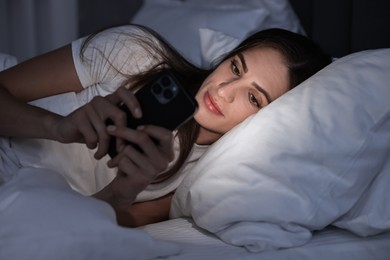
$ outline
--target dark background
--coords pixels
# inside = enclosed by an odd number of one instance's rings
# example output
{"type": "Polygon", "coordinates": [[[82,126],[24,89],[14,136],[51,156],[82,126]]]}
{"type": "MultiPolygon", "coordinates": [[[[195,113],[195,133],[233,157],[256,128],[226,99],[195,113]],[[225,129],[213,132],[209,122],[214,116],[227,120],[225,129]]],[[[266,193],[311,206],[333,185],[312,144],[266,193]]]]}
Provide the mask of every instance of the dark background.
{"type": "MultiPolygon", "coordinates": [[[[354,52],[367,49],[390,47],[390,0],[290,0],[291,3],[308,35],[319,43],[327,52],[336,57],[339,57],[354,52]]],[[[126,23],[142,4],[142,0],[116,0],[112,1],[100,0],[79,0],[79,9],[80,25],[79,29],[80,35],[84,35],[94,31],[108,26],[126,23]]]]}

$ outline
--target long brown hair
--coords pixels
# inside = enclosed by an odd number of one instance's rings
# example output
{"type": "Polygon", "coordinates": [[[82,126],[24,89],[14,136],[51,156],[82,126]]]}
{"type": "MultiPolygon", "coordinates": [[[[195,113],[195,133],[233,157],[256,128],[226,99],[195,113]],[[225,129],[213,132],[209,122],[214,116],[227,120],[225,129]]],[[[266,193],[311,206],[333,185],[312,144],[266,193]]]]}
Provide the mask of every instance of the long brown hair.
{"type": "Polygon", "coordinates": [[[248,49],[259,47],[267,47],[272,48],[280,52],[284,58],[289,74],[289,90],[295,87],[314,74],[326,66],[331,63],[331,57],[323,51],[318,44],[307,37],[284,29],[276,28],[272,28],[270,29],[262,30],[250,36],[223,58],[220,62],[222,62],[248,49]]]}
{"type": "MultiPolygon", "coordinates": [[[[158,40],[159,45],[155,43],[151,37],[145,37],[144,34],[130,33],[130,37],[147,50],[159,61],[149,69],[134,75],[126,75],[127,80],[122,84],[127,86],[132,90],[137,90],[150,81],[155,75],[163,70],[169,70],[175,74],[183,85],[195,96],[203,82],[213,69],[226,60],[248,49],[256,47],[270,47],[279,51],[285,59],[285,62],[289,70],[289,75],[290,89],[294,87],[330,63],[331,59],[328,55],[324,53],[318,45],[306,37],[286,30],[277,28],[264,30],[256,33],[246,39],[234,49],[219,60],[218,59],[212,69],[203,69],[195,66],[189,62],[173,48],[170,44],[154,31],[143,26],[137,25],[132,25],[137,27],[143,32],[151,35],[158,40]]],[[[166,172],[158,177],[155,182],[162,182],[178,172],[185,162],[198,136],[200,127],[196,121],[192,119],[185,124],[178,130],[176,135],[180,143],[180,150],[178,159],[173,166],[166,172]]],[[[81,52],[81,58],[86,45],[96,34],[87,38],[83,45],[81,52]]]]}

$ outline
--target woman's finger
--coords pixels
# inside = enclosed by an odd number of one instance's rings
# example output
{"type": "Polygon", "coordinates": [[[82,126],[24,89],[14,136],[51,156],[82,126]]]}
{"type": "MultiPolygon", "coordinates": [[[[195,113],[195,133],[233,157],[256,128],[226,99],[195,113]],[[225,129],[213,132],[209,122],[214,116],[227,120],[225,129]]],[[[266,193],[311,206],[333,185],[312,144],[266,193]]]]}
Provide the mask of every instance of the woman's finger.
{"type": "Polygon", "coordinates": [[[88,120],[85,120],[85,122],[79,125],[79,131],[83,137],[83,139],[86,145],[89,149],[93,149],[97,147],[98,141],[98,136],[97,136],[93,126],[92,125],[88,120]]]}
{"type": "MultiPolygon", "coordinates": [[[[126,143],[131,143],[131,140],[135,140],[136,139],[136,135],[135,134],[136,130],[130,128],[124,127],[119,127],[115,125],[108,125],[106,129],[108,133],[116,139],[121,139],[126,141],[126,143]]],[[[117,155],[113,158],[111,158],[108,162],[108,167],[112,168],[113,167],[117,167],[121,159],[125,156],[122,152],[126,146],[125,142],[119,147],[117,147],[117,155]]]]}
{"type": "MultiPolygon", "coordinates": [[[[142,112],[138,101],[132,92],[127,89],[123,87],[120,87],[113,93],[105,97],[109,101],[117,106],[125,107],[126,112],[121,108],[121,114],[117,114],[119,118],[112,118],[115,125],[120,126],[125,126],[127,125],[122,123],[127,121],[128,116],[126,113],[131,112],[133,118],[138,118],[142,117],[142,112]]],[[[125,141],[121,138],[116,138],[115,143],[116,149],[119,150],[121,146],[125,145],[125,141]]]]}
{"type": "Polygon", "coordinates": [[[108,149],[110,137],[106,131],[105,118],[100,115],[98,115],[98,112],[91,106],[86,106],[86,110],[88,117],[89,121],[92,125],[96,133],[98,139],[97,141],[99,145],[97,146],[98,148],[94,155],[96,159],[99,159],[103,157],[106,153],[108,149]]]}
{"type": "Polygon", "coordinates": [[[150,162],[150,158],[143,153],[138,151],[137,149],[130,145],[127,145],[121,153],[125,155],[119,163],[118,167],[121,171],[126,173],[127,176],[134,176],[136,179],[138,175],[142,175],[144,179],[145,177],[150,181],[154,180],[155,178],[162,170],[155,168],[153,164],[150,162]],[[124,163],[126,162],[130,162],[134,165],[133,169],[129,169],[124,163]]]}
{"type": "Polygon", "coordinates": [[[153,139],[157,143],[159,148],[163,153],[163,154],[169,161],[173,160],[174,156],[174,153],[172,148],[173,146],[174,136],[173,132],[167,129],[158,126],[150,125],[146,125],[148,126],[143,126],[140,130],[144,132],[153,139]]]}
{"type": "MultiPolygon", "coordinates": [[[[127,117],[124,111],[123,111],[118,107],[110,102],[110,101],[103,97],[97,96],[90,103],[86,105],[86,108],[89,119],[94,127],[97,133],[99,140],[99,144],[97,152],[95,154],[95,158],[99,159],[107,153],[111,139],[106,130],[106,126],[111,123],[120,126],[126,126],[127,122],[127,117]]],[[[115,141],[120,144],[125,142],[119,139],[115,141]]]]}
{"type": "Polygon", "coordinates": [[[115,125],[122,126],[126,126],[127,117],[125,112],[123,111],[117,106],[108,101],[105,97],[97,96],[93,98],[89,104],[89,106],[93,108],[99,116],[103,122],[104,122],[108,119],[112,120],[115,125]]]}
{"type": "Polygon", "coordinates": [[[85,143],[88,148],[92,149],[96,147],[98,142],[98,138],[93,126],[89,120],[88,116],[85,112],[85,108],[84,107],[75,111],[66,117],[64,117],[61,123],[58,127],[61,138],[60,141],[65,143],[76,142],[85,143]]]}
{"type": "Polygon", "coordinates": [[[160,129],[153,129],[154,135],[159,139],[153,139],[145,132],[139,130],[135,130],[126,128],[116,127],[111,127],[107,130],[113,135],[119,137],[128,141],[132,145],[131,149],[127,147],[126,151],[120,151],[120,154],[111,160],[108,165],[111,167],[113,167],[119,163],[121,159],[121,154],[126,154],[127,158],[128,157],[135,162],[134,163],[140,166],[140,168],[147,164],[154,168],[156,171],[160,172],[166,169],[171,158],[172,150],[172,142],[169,141],[170,145],[164,144],[164,149],[160,148],[162,147],[159,142],[167,143],[166,142],[171,139],[172,134],[167,133],[165,129],[162,132],[164,133],[154,133],[162,130],[160,129]],[[139,146],[139,149],[135,148],[139,146]]]}
{"type": "Polygon", "coordinates": [[[122,174],[124,174],[129,178],[140,181],[144,183],[147,182],[149,183],[156,178],[156,177],[161,171],[161,169],[156,169],[153,164],[149,161],[150,159],[143,153],[138,150],[138,149],[131,145],[127,145],[116,157],[111,160],[113,161],[117,161],[117,166],[122,174]]]}
{"type": "Polygon", "coordinates": [[[137,99],[134,94],[130,91],[123,87],[119,87],[114,93],[107,96],[107,99],[114,104],[123,104],[130,110],[133,117],[136,118],[141,118],[142,116],[142,111],[139,103],[137,99]]]}

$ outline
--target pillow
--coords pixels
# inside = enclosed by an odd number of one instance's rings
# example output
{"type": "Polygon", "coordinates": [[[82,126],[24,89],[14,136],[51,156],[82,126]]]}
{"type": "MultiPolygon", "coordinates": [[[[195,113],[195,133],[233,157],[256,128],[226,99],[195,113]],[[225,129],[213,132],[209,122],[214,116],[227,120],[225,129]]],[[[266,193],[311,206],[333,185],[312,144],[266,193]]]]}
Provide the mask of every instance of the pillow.
{"type": "Polygon", "coordinates": [[[202,57],[200,43],[199,28],[205,28],[221,32],[232,37],[242,40],[250,34],[264,28],[263,21],[268,17],[268,13],[266,9],[260,7],[256,8],[243,6],[239,8],[221,8],[218,6],[204,6],[193,3],[189,3],[180,1],[164,0],[146,0],[141,8],[130,22],[134,23],[144,25],[156,31],[189,60],[196,65],[206,67],[210,65],[208,62],[202,61],[202,57]]]}
{"type": "Polygon", "coordinates": [[[236,38],[232,37],[221,32],[220,32],[205,28],[200,28],[199,31],[201,52],[202,56],[202,61],[205,67],[213,64],[218,62],[220,58],[224,57],[228,52],[236,47],[241,42],[236,38]]]}
{"type": "Polygon", "coordinates": [[[120,227],[116,224],[115,215],[112,209],[108,204],[93,198],[83,196],[73,191],[57,173],[47,169],[29,168],[23,168],[18,172],[16,177],[2,186],[0,190],[0,222],[2,226],[0,230],[0,259],[16,259],[20,260],[35,259],[49,260],[56,259],[92,259],[96,260],[119,259],[149,259],[170,256],[178,253],[180,248],[175,244],[154,239],[145,232],[140,230],[120,227]]]}
{"type": "Polygon", "coordinates": [[[0,53],[0,71],[4,70],[17,64],[17,58],[11,55],[3,53],[0,53]]]}
{"type": "MultiPolygon", "coordinates": [[[[197,225],[215,234],[229,244],[246,247],[250,251],[256,252],[268,249],[284,248],[302,245],[311,238],[311,231],[322,229],[347,213],[362,197],[375,177],[385,170],[384,165],[388,163],[390,152],[390,91],[390,49],[380,49],[355,53],[337,60],[233,129],[225,135],[208,150],[178,188],[172,202],[171,217],[192,216],[197,225]]],[[[387,197],[388,182],[381,184],[381,190],[375,191],[387,197]]],[[[376,202],[376,211],[375,216],[383,213],[381,207],[376,202]]],[[[386,226],[377,225],[380,230],[389,229],[388,222],[386,226]]]]}
{"type": "Polygon", "coordinates": [[[277,27],[289,30],[297,33],[306,34],[296,14],[289,1],[289,0],[244,0],[246,1],[238,0],[184,0],[187,2],[192,3],[206,7],[215,7],[228,9],[231,8],[242,8],[244,4],[246,8],[251,8],[256,9],[258,8],[267,10],[269,14],[263,22],[262,26],[265,28],[277,27]]]}
{"type": "MultiPolygon", "coordinates": [[[[390,178],[390,160],[386,160],[378,175],[368,189],[363,194],[359,200],[348,213],[344,215],[332,225],[351,231],[356,234],[364,237],[378,234],[388,230],[390,230],[390,194],[389,190],[390,178]]],[[[387,158],[390,158],[390,154],[387,154],[387,158]]]]}

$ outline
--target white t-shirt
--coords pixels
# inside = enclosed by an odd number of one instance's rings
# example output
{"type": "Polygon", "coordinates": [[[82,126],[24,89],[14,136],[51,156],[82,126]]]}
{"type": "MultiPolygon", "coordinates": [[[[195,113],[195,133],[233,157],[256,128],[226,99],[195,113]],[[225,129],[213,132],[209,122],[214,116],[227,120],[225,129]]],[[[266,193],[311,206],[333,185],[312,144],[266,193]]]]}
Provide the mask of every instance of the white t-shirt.
{"type": "MultiPolygon", "coordinates": [[[[84,90],[79,93],[67,93],[38,100],[30,103],[62,115],[68,114],[88,102],[96,95],[104,96],[111,93],[117,89],[125,79],[125,75],[131,75],[147,69],[158,61],[155,56],[146,50],[128,34],[135,33],[140,34],[157,43],[156,39],[133,26],[129,25],[110,29],[97,35],[86,47],[83,58],[80,57],[80,51],[84,39],[78,39],[72,43],[73,58],[76,70],[84,90]]],[[[90,195],[98,191],[108,184],[115,177],[117,169],[109,169],[106,165],[109,156],[97,161],[93,157],[95,150],[89,150],[84,144],[63,144],[50,140],[15,138],[0,138],[0,154],[1,158],[0,169],[1,177],[6,181],[11,178],[18,168],[27,167],[48,168],[56,171],[63,175],[70,185],[76,190],[85,195],[90,195]]],[[[177,187],[199,158],[208,147],[195,145],[187,161],[179,172],[173,177],[161,183],[151,185],[137,197],[137,201],[150,200],[164,195],[176,189],[177,187]]],[[[177,155],[179,147],[178,141],[175,139],[175,150],[177,155]]]]}

